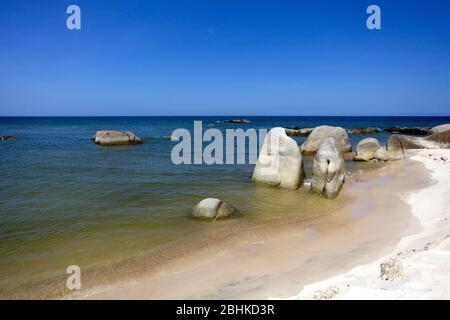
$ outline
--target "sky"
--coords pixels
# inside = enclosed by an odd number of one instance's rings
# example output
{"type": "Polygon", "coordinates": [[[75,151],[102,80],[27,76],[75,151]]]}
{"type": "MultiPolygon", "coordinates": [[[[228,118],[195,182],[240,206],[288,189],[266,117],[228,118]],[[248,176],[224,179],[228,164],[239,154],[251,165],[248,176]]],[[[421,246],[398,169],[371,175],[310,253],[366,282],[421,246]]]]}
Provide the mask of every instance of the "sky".
{"type": "Polygon", "coordinates": [[[326,115],[330,116],[365,115],[450,115],[450,0],[422,0],[263,1],[205,0],[188,1],[48,0],[0,0],[0,116],[90,116],[265,115],[326,115]],[[66,26],[67,8],[71,3],[81,7],[81,30],[68,30],[66,26]],[[367,6],[377,4],[381,10],[381,30],[369,30],[366,26],[367,6]]]}

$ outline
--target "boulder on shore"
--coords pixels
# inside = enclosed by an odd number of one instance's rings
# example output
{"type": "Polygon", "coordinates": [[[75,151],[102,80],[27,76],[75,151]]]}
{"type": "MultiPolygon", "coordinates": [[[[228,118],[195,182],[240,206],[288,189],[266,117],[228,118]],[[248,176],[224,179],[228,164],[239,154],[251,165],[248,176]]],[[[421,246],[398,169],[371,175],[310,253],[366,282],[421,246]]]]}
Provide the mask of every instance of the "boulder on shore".
{"type": "Polygon", "coordinates": [[[320,146],[326,139],[330,137],[336,140],[337,143],[343,153],[351,152],[352,150],[349,138],[347,133],[344,129],[340,127],[335,127],[323,125],[315,128],[308,137],[301,147],[301,151],[306,154],[311,154],[317,152],[320,146]]]}
{"type": "Polygon", "coordinates": [[[226,119],[228,120],[224,120],[223,122],[228,123],[250,123],[251,121],[247,119],[226,119]]]}
{"type": "Polygon", "coordinates": [[[348,129],[348,133],[351,134],[374,134],[383,133],[383,130],[379,128],[376,128],[369,127],[365,128],[352,128],[348,129]]]}
{"type": "Polygon", "coordinates": [[[252,179],[253,181],[289,189],[298,189],[302,182],[304,175],[302,157],[297,143],[291,138],[287,136],[283,128],[277,127],[270,130],[266,136],[264,142],[261,152],[257,160],[252,179]]]}
{"type": "Polygon", "coordinates": [[[422,138],[426,141],[434,143],[438,145],[438,148],[442,148],[447,149],[445,148],[450,148],[450,129],[448,130],[441,130],[438,132],[430,135],[424,138],[422,138]]]}
{"type": "Polygon", "coordinates": [[[382,147],[378,149],[373,156],[373,160],[374,159],[381,161],[390,161],[399,160],[402,158],[397,155],[399,154],[394,153],[390,153],[385,149],[382,147]]]}
{"type": "Polygon", "coordinates": [[[416,135],[428,135],[430,132],[431,128],[427,127],[410,127],[412,128],[404,127],[391,127],[384,130],[392,134],[397,134],[416,135]]]}
{"type": "Polygon", "coordinates": [[[337,196],[345,181],[345,163],[342,150],[340,144],[333,138],[327,137],[320,146],[315,156],[313,167],[313,171],[312,186],[313,190],[323,196],[323,197],[331,199],[337,196]]]}
{"type": "Polygon", "coordinates": [[[405,156],[405,151],[409,149],[437,149],[441,148],[446,149],[450,148],[450,130],[447,130],[432,134],[428,136],[424,137],[417,137],[401,135],[393,135],[388,139],[387,148],[388,152],[396,153],[400,155],[404,158],[405,156]]]}
{"type": "Polygon", "coordinates": [[[16,137],[8,135],[4,135],[6,136],[0,136],[0,141],[16,140],[16,137]]]}
{"type": "Polygon", "coordinates": [[[226,218],[231,216],[237,213],[237,211],[235,208],[219,199],[213,198],[207,198],[202,200],[197,204],[194,207],[192,211],[192,216],[198,218],[207,218],[215,220],[217,219],[226,218]]]}
{"type": "Polygon", "coordinates": [[[375,153],[380,149],[382,149],[382,148],[378,140],[374,138],[365,138],[358,143],[356,150],[356,155],[355,160],[364,161],[370,161],[375,158],[374,157],[375,153]]]}
{"type": "Polygon", "coordinates": [[[450,129],[450,124],[442,124],[444,125],[440,125],[432,128],[430,131],[431,134],[441,133],[442,132],[449,131],[450,129]]]}
{"type": "Polygon", "coordinates": [[[143,144],[142,140],[131,132],[127,131],[123,132],[119,131],[99,131],[90,139],[97,144],[104,146],[132,145],[137,144],[143,144]]]}

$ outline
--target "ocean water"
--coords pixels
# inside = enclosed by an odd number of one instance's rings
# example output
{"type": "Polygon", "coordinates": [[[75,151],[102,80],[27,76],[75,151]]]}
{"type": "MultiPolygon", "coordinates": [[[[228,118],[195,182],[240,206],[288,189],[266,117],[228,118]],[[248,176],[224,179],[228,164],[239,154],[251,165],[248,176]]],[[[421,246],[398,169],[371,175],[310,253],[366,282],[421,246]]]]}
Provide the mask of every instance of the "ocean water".
{"type": "MultiPolygon", "coordinates": [[[[104,268],[138,256],[143,256],[171,243],[177,243],[202,232],[219,233],[227,228],[246,230],[257,224],[287,221],[291,218],[309,218],[332,209],[332,203],[317,196],[251,184],[253,165],[174,165],[171,161],[171,150],[176,143],[166,138],[177,128],[193,129],[193,120],[202,120],[204,129],[213,128],[268,128],[279,126],[313,127],[324,124],[349,127],[433,126],[450,122],[450,118],[396,117],[300,117],[245,117],[253,122],[246,124],[228,124],[220,121],[229,117],[103,117],[71,118],[0,118],[0,135],[13,135],[19,139],[12,141],[0,141],[0,154],[2,162],[0,173],[0,297],[11,297],[19,291],[28,292],[33,285],[63,276],[67,266],[74,264],[84,268],[104,268]],[[188,218],[192,207],[204,197],[218,197],[238,208],[242,214],[234,219],[209,223],[188,218]],[[98,130],[130,130],[144,140],[144,145],[112,147],[96,146],[89,138],[98,130]]],[[[348,170],[371,167],[375,164],[348,162],[348,170]]],[[[367,135],[350,135],[353,146],[367,135]]],[[[388,134],[368,135],[376,137],[383,143],[387,142],[388,134]]],[[[304,138],[295,138],[300,144],[304,138]]]]}

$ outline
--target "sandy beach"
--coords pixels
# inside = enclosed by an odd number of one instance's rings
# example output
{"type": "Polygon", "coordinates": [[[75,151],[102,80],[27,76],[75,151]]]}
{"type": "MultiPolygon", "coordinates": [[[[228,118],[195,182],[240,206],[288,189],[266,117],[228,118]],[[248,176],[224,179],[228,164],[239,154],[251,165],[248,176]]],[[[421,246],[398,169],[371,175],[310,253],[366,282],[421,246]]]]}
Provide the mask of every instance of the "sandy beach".
{"type": "Polygon", "coordinates": [[[99,299],[317,299],[389,298],[448,298],[449,275],[446,266],[450,258],[448,251],[450,247],[446,206],[450,192],[447,183],[450,177],[449,162],[440,159],[450,155],[449,150],[423,150],[415,152],[411,159],[389,162],[380,168],[361,172],[348,172],[346,185],[341,194],[342,202],[336,202],[336,210],[331,214],[313,220],[309,223],[271,226],[270,230],[258,230],[193,251],[188,255],[170,261],[159,268],[122,281],[94,287],[64,298],[99,299]],[[387,262],[383,275],[382,279],[380,266],[387,262]]]}
{"type": "Polygon", "coordinates": [[[450,272],[448,267],[450,263],[450,222],[449,218],[450,190],[448,183],[450,179],[450,150],[421,150],[415,152],[411,159],[424,164],[433,179],[433,184],[425,188],[404,194],[402,198],[410,207],[413,215],[420,221],[421,231],[401,239],[393,251],[372,262],[355,267],[349,271],[322,281],[308,285],[297,295],[290,297],[292,299],[450,299],[450,272]]]}

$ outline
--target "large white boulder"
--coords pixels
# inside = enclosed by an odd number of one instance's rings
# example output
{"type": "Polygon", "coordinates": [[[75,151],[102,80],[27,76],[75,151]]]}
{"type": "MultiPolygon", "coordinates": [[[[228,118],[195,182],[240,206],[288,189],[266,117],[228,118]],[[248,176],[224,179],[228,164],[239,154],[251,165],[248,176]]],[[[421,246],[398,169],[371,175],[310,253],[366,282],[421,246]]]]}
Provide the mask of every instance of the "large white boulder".
{"type": "Polygon", "coordinates": [[[434,127],[430,130],[431,134],[440,133],[445,131],[449,131],[450,129],[450,124],[445,124],[441,125],[434,127]]]}
{"type": "Polygon", "coordinates": [[[277,127],[271,129],[265,138],[263,146],[255,167],[252,179],[254,181],[289,189],[297,189],[301,185],[304,176],[302,156],[296,141],[286,135],[284,128],[277,127]]]}
{"type": "Polygon", "coordinates": [[[354,160],[368,161],[372,160],[379,149],[382,149],[381,145],[377,139],[375,138],[365,138],[358,143],[356,150],[356,156],[354,160]]]}
{"type": "Polygon", "coordinates": [[[98,131],[91,139],[97,144],[104,146],[130,145],[131,144],[143,144],[142,140],[131,132],[127,131],[123,132],[119,131],[98,131]]]}
{"type": "Polygon", "coordinates": [[[345,162],[343,157],[343,153],[340,146],[334,138],[327,137],[323,142],[316,153],[313,165],[313,172],[312,187],[314,191],[326,198],[334,198],[337,196],[345,181],[345,162]]]}
{"type": "Polygon", "coordinates": [[[314,129],[305,141],[301,147],[301,151],[306,154],[316,153],[320,145],[329,137],[334,138],[343,153],[352,152],[351,144],[348,135],[345,129],[339,127],[327,126],[325,125],[314,128],[314,129]]]}
{"type": "Polygon", "coordinates": [[[207,218],[216,220],[217,219],[230,217],[238,211],[235,208],[219,199],[213,198],[206,198],[201,201],[195,205],[192,211],[192,216],[199,218],[207,218]]]}

